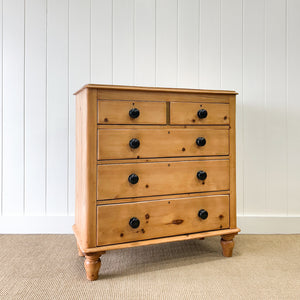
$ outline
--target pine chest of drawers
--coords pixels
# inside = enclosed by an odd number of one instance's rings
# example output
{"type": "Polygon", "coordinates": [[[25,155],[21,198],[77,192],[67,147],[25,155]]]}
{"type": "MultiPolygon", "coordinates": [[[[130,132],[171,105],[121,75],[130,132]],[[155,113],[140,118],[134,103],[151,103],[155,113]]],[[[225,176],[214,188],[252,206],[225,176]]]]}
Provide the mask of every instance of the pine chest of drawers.
{"type": "Polygon", "coordinates": [[[211,236],[220,236],[224,256],[232,256],[233,238],[240,231],[236,226],[235,157],[235,101],[236,93],[232,91],[216,91],[185,89],[153,88],[99,85],[86,85],[76,93],[76,220],[73,228],[77,241],[79,256],[85,256],[85,266],[87,279],[96,280],[101,263],[100,258],[105,251],[123,248],[191,239],[201,239],[211,236]]]}

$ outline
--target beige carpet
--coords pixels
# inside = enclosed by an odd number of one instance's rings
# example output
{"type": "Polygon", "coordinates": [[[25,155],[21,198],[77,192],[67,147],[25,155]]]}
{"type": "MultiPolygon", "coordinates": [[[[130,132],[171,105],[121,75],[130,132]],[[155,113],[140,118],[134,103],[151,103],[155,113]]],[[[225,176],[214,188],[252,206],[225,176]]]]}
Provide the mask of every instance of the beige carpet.
{"type": "Polygon", "coordinates": [[[204,240],[196,240],[111,251],[103,256],[99,279],[93,282],[86,281],[83,264],[84,258],[77,256],[75,238],[71,235],[0,235],[0,299],[156,299],[300,299],[300,235],[237,235],[233,258],[225,258],[221,256],[221,248],[218,237],[208,238],[204,240]]]}

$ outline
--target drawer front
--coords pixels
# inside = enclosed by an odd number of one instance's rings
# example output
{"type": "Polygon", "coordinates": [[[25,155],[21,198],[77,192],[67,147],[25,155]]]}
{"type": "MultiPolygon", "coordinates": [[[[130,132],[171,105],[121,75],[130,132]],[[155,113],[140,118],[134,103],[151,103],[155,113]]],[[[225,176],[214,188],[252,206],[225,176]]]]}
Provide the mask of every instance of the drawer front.
{"type": "Polygon", "coordinates": [[[224,125],[229,124],[229,106],[230,105],[226,104],[196,103],[170,102],[170,124],[183,124],[204,125],[208,125],[219,124],[224,125]]]}
{"type": "Polygon", "coordinates": [[[97,200],[147,196],[170,194],[188,193],[199,192],[229,190],[229,160],[223,160],[204,160],[168,162],[134,163],[136,164],[127,163],[123,164],[108,164],[98,165],[97,176],[97,200]]]}
{"type": "Polygon", "coordinates": [[[97,206],[97,246],[148,239],[169,236],[221,229],[229,228],[229,196],[225,195],[213,196],[150,201],[135,203],[117,204],[97,206]]]}
{"type": "Polygon", "coordinates": [[[203,129],[200,127],[193,129],[179,129],[181,128],[168,129],[98,129],[98,160],[103,159],[141,158],[158,157],[200,156],[221,155],[228,155],[229,151],[229,133],[227,129],[203,129]]]}
{"type": "Polygon", "coordinates": [[[98,100],[98,123],[101,124],[166,124],[166,102],[135,101],[124,101],[98,100]]]}

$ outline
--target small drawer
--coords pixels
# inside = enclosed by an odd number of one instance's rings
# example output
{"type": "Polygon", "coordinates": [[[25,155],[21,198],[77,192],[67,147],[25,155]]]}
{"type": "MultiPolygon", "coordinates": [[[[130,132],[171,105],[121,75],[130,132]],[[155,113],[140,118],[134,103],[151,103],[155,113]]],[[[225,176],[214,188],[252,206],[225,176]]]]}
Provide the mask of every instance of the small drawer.
{"type": "Polygon", "coordinates": [[[229,228],[229,196],[224,195],[214,196],[196,197],[149,201],[134,203],[117,204],[97,206],[97,244],[98,246],[128,242],[177,235],[229,228]]]}
{"type": "Polygon", "coordinates": [[[101,124],[166,124],[166,102],[136,101],[126,101],[104,100],[98,100],[98,123],[101,124]]]}
{"type": "Polygon", "coordinates": [[[97,199],[99,200],[123,198],[172,194],[200,192],[229,190],[229,159],[223,160],[202,160],[167,162],[126,163],[122,164],[108,164],[98,165],[97,170],[97,199]]]}
{"type": "Polygon", "coordinates": [[[224,125],[229,124],[229,104],[209,103],[194,103],[174,102],[170,102],[170,123],[175,124],[209,125],[224,125]]]}
{"type": "Polygon", "coordinates": [[[199,127],[195,128],[164,128],[156,129],[150,128],[142,129],[144,128],[118,129],[104,128],[98,129],[98,160],[105,159],[147,158],[154,157],[206,156],[221,155],[229,155],[229,134],[228,129],[220,128],[212,129],[199,127]]]}

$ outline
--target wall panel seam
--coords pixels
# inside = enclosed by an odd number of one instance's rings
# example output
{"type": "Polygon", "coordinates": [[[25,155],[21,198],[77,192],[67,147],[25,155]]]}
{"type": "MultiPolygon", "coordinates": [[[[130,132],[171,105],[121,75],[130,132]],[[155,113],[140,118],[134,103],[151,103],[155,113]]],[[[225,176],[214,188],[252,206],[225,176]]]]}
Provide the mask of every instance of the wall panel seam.
{"type": "Polygon", "coordinates": [[[1,42],[2,53],[1,58],[1,64],[2,68],[1,71],[2,75],[1,82],[1,192],[0,190],[1,196],[0,214],[2,217],[3,213],[3,73],[4,75],[3,68],[3,15],[4,17],[3,10],[3,0],[1,0],[1,23],[1,32],[2,30],[1,37],[2,41],[1,42]]]}
{"type": "Polygon", "coordinates": [[[133,25],[133,76],[132,80],[134,86],[136,82],[136,49],[135,50],[136,44],[136,2],[135,0],[131,0],[133,1],[133,8],[132,6],[133,11],[133,15],[132,19],[133,25]]]}
{"type": "Polygon", "coordinates": [[[47,165],[48,159],[48,142],[47,144],[48,136],[48,86],[48,0],[46,0],[45,8],[46,10],[45,19],[46,17],[45,24],[45,51],[46,51],[45,55],[46,59],[45,72],[46,72],[45,77],[46,82],[45,83],[45,193],[44,208],[44,212],[45,216],[47,213],[47,189],[48,169],[47,165]]]}
{"type": "Polygon", "coordinates": [[[154,44],[155,60],[155,71],[154,69],[155,75],[154,84],[156,88],[157,84],[157,37],[157,12],[156,14],[157,6],[157,0],[154,0],[154,27],[155,25],[154,31],[155,36],[154,39],[155,46],[154,44]]]}
{"type": "MultiPolygon", "coordinates": [[[[245,11],[244,13],[244,1],[246,0],[242,0],[242,88],[243,96],[244,98],[244,33],[245,29],[244,18],[245,11]]],[[[243,215],[245,215],[245,171],[244,173],[245,167],[245,163],[244,156],[243,154],[243,160],[242,162],[243,166],[242,165],[243,174],[243,215]]],[[[245,138],[245,127],[244,108],[244,100],[243,98],[242,106],[242,117],[243,115],[242,122],[242,142],[243,148],[244,150],[245,138]]]]}
{"type": "MultiPolygon", "coordinates": [[[[264,0],[264,52],[264,104],[263,111],[265,116],[266,116],[267,100],[267,29],[266,31],[267,26],[266,1],[268,0],[264,0]]],[[[264,190],[265,196],[264,194],[265,204],[266,214],[270,214],[270,208],[268,205],[268,191],[269,173],[268,166],[269,158],[266,154],[266,147],[264,147],[264,153],[263,153],[266,163],[264,166],[264,170],[265,182],[266,186],[264,190]]],[[[267,140],[267,124],[266,119],[265,117],[263,123],[264,129],[263,127],[265,140],[267,140]]]]}
{"type": "Polygon", "coordinates": [[[179,79],[179,0],[177,0],[177,23],[176,21],[177,27],[176,26],[177,30],[177,61],[176,59],[177,64],[176,81],[176,87],[178,87],[179,79]]]}
{"type": "Polygon", "coordinates": [[[25,145],[26,139],[25,141],[26,127],[25,101],[25,87],[26,89],[25,83],[26,57],[25,58],[26,52],[26,5],[26,1],[24,0],[24,15],[23,32],[24,36],[23,45],[23,101],[22,106],[23,104],[22,110],[23,108],[23,188],[23,215],[25,215],[25,204],[26,206],[25,199],[25,180],[26,182],[25,173],[25,168],[26,170],[25,161],[25,149],[26,149],[25,145]]]}
{"type": "Polygon", "coordinates": [[[111,40],[111,49],[112,53],[111,68],[112,69],[111,82],[113,85],[114,81],[114,41],[113,43],[114,35],[114,28],[113,24],[114,16],[114,0],[111,0],[111,5],[112,5],[111,9],[112,13],[111,22],[111,31],[112,35],[111,40]]]}
{"type": "Polygon", "coordinates": [[[285,146],[286,154],[286,184],[285,189],[286,189],[285,193],[286,197],[286,214],[288,217],[289,213],[289,196],[288,189],[289,169],[289,164],[288,147],[289,143],[288,124],[288,107],[289,103],[288,84],[288,0],[285,0],[285,92],[286,96],[285,107],[285,122],[286,142],[286,148],[285,146]]]}
{"type": "Polygon", "coordinates": [[[219,51],[220,58],[219,56],[220,64],[220,72],[219,77],[220,83],[220,87],[222,90],[222,2],[223,1],[219,0],[219,31],[220,37],[219,35],[220,52],[219,51]]]}
{"type": "Polygon", "coordinates": [[[67,5],[68,3],[68,30],[67,28],[68,36],[68,43],[67,47],[68,53],[68,90],[68,98],[67,113],[68,111],[67,118],[67,122],[68,126],[67,130],[68,134],[67,133],[68,138],[67,149],[67,188],[66,186],[67,194],[67,216],[69,213],[69,195],[70,175],[69,177],[70,170],[69,172],[70,166],[70,0],[68,0],[67,5]]]}
{"type": "MultiPolygon", "coordinates": [[[[244,53],[244,13],[243,15],[244,7],[244,0],[242,0],[241,7],[242,28],[242,32],[241,36],[242,42],[241,48],[242,46],[242,67],[241,65],[242,71],[242,90],[240,96],[238,97],[238,101],[241,101],[241,114],[242,120],[244,120],[244,57],[243,59],[244,53]]],[[[244,130],[244,121],[242,121],[242,128],[240,129],[242,133],[242,162],[241,160],[242,168],[242,188],[243,216],[245,213],[245,199],[244,195],[245,179],[244,173],[245,175],[244,168],[245,165],[244,160],[244,137],[245,139],[244,130]]]]}

